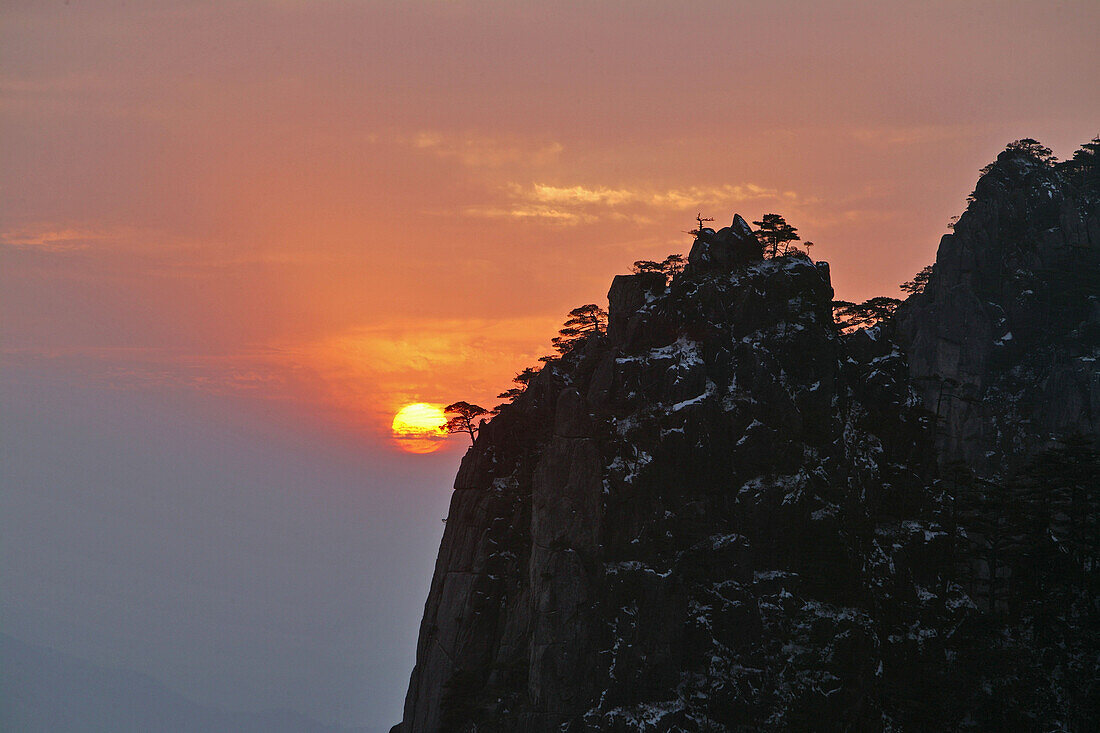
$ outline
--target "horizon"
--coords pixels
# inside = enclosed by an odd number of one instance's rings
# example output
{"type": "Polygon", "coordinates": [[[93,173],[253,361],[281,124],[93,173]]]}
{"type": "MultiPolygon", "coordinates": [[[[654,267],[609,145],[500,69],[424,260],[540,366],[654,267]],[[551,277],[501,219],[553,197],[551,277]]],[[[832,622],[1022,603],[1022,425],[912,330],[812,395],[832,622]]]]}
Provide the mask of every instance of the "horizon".
{"type": "Polygon", "coordinates": [[[0,495],[4,634],[99,664],[137,671],[200,703],[245,711],[284,707],[327,723],[381,728],[398,721],[454,475],[468,443],[462,434],[415,453],[392,432],[399,408],[467,401],[491,408],[516,374],[545,354],[572,307],[605,303],[611,279],[637,261],[687,253],[698,212],[723,227],[737,212],[750,222],[778,212],[829,262],[837,300],[900,295],[899,286],[928,264],[985,165],[1015,139],[1034,137],[1064,159],[1100,132],[1100,94],[1077,73],[1100,63],[1093,36],[1100,8],[1092,2],[832,3],[614,3],[554,8],[473,0],[362,3],[236,0],[226,3],[13,3],[0,10],[0,188],[0,288],[3,292],[0,495]]]}

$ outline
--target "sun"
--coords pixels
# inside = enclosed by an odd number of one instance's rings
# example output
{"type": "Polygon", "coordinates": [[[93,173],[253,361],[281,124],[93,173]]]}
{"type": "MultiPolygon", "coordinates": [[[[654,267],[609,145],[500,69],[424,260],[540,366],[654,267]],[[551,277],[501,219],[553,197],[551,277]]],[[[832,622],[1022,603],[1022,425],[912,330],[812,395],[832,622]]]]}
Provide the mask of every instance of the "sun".
{"type": "Polygon", "coordinates": [[[442,447],[447,434],[443,429],[447,419],[442,409],[436,405],[421,402],[405,405],[394,415],[391,428],[395,443],[403,450],[417,454],[431,453],[442,447]]]}

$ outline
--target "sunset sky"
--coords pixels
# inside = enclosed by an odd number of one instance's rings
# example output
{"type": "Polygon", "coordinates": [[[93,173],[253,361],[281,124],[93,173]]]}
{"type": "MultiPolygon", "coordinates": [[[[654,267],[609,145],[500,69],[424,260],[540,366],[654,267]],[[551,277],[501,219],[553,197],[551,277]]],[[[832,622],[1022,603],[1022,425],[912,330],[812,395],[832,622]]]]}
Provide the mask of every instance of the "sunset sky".
{"type": "Polygon", "coordinates": [[[570,308],[605,301],[611,278],[639,260],[687,251],[696,211],[719,220],[781,212],[830,264],[838,298],[889,294],[928,262],[985,164],[1011,139],[1034,136],[1063,157],[1100,132],[1098,2],[1039,2],[534,2],[293,0],[193,2],[6,1],[0,9],[0,432],[1,627],[17,638],[148,674],[195,699],[243,709],[289,706],[323,720],[388,728],[398,718],[453,474],[467,442],[455,436],[436,454],[403,453],[389,436],[394,411],[412,402],[496,404],[512,375],[541,356],[570,308]]]}

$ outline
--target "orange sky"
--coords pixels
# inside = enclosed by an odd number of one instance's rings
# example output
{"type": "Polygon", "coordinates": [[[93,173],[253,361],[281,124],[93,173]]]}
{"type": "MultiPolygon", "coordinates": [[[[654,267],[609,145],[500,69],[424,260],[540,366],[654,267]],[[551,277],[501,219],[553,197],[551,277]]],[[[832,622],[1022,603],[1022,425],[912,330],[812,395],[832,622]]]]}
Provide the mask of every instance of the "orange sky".
{"type": "Polygon", "coordinates": [[[456,435],[435,455],[402,454],[388,437],[393,412],[404,403],[466,400],[492,406],[515,372],[536,362],[571,307],[604,300],[612,277],[636,261],[687,250],[696,211],[719,220],[783,213],[830,263],[839,298],[891,294],[926,263],[984,167],[1009,140],[1035,136],[1063,157],[1100,132],[1096,0],[801,0],[673,2],[669,0],[4,0],[0,5],[0,572],[2,633],[114,668],[140,671],[197,700],[234,709],[288,708],[323,719],[387,730],[399,716],[453,477],[469,438],[456,435]]]}
{"type": "Polygon", "coordinates": [[[492,406],[512,375],[548,351],[548,341],[570,307],[604,300],[611,278],[635,261],[686,251],[696,210],[723,220],[778,211],[817,244],[814,256],[830,261],[838,296],[851,299],[889,292],[932,259],[949,217],[960,212],[980,168],[1013,138],[1035,136],[1064,156],[1100,131],[1096,2],[601,2],[336,1],[87,3],[5,2],[0,33],[0,244],[4,357],[9,366],[59,365],[88,384],[124,389],[192,388],[274,401],[321,424],[352,426],[373,441],[386,432],[394,409],[407,402],[470,400],[492,406]]]}

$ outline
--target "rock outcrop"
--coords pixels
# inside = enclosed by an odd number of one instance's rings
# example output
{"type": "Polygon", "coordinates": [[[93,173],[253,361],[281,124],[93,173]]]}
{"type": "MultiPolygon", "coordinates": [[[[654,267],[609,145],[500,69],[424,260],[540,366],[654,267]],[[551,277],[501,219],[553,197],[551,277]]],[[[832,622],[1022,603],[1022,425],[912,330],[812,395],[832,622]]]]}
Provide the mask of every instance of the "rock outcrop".
{"type": "Polygon", "coordinates": [[[729,227],[723,227],[717,231],[707,228],[700,228],[697,233],[697,237],[689,252],[687,269],[689,273],[699,274],[709,271],[723,271],[735,266],[763,259],[763,247],[746,221],[737,213],[729,227]]]}
{"type": "Polygon", "coordinates": [[[1014,155],[1000,159],[979,183],[974,202],[942,246],[930,285],[902,307],[895,322],[842,337],[832,320],[829,267],[798,254],[763,260],[743,218],[719,232],[700,231],[685,271],[666,285],[662,275],[618,276],[610,291],[609,330],[547,365],[482,431],[462,462],[427,603],[400,731],[1049,730],[1085,730],[1100,717],[1096,582],[1093,497],[1100,502],[1098,453],[1080,441],[1012,480],[1008,465],[1022,467],[1054,437],[1096,432],[1098,374],[1095,217],[1095,191],[1076,191],[1051,164],[1033,170],[1014,155]]]}
{"type": "Polygon", "coordinates": [[[903,304],[897,315],[896,337],[909,356],[911,375],[924,400],[942,419],[937,438],[941,461],[962,460],[979,472],[992,475],[1014,468],[1040,445],[1073,432],[1100,433],[1100,380],[1095,360],[1100,342],[1100,209],[1095,188],[1075,186],[1065,172],[1021,150],[1006,150],[979,180],[969,207],[941,242],[934,271],[926,289],[903,304]]]}
{"type": "Polygon", "coordinates": [[[609,312],[607,335],[613,345],[620,345],[628,339],[628,326],[633,315],[658,296],[664,294],[666,287],[666,276],[662,273],[644,272],[631,275],[616,275],[608,292],[609,312]]]}

